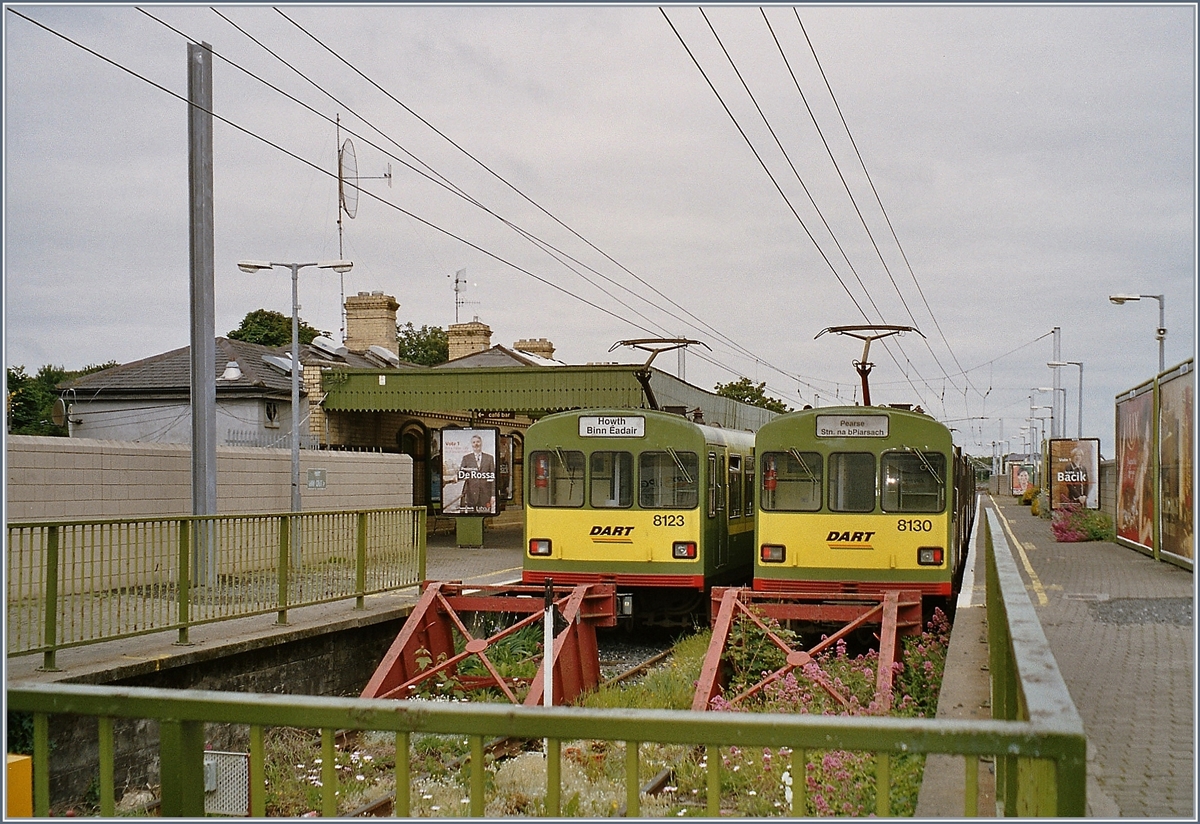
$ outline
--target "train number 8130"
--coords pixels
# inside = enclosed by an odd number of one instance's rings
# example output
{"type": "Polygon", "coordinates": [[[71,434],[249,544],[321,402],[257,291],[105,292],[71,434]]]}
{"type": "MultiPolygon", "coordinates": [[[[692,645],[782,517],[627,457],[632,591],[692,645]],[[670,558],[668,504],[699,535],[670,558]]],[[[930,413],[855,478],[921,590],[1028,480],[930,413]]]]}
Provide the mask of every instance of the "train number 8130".
{"type": "Polygon", "coordinates": [[[897,521],[897,529],[901,532],[931,532],[933,529],[933,524],[931,520],[927,519],[901,519],[897,521]]]}

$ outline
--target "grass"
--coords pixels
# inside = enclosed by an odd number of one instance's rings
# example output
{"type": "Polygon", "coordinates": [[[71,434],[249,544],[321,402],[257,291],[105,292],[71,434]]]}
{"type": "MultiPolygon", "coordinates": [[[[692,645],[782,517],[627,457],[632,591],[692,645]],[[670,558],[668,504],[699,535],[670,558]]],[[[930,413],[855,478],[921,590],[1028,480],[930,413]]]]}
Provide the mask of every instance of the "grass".
{"type": "MultiPolygon", "coordinates": [[[[852,656],[842,642],[734,709],[720,698],[714,699],[712,711],[882,715],[874,696],[876,652],[852,656]],[[848,709],[831,699],[813,678],[820,676],[849,699],[848,709]]],[[[721,750],[721,814],[740,817],[790,815],[793,781],[790,750],[729,747],[721,750]]],[[[619,741],[562,741],[561,794],[563,817],[610,817],[620,812],[625,798],[625,748],[619,741]]],[[[414,777],[410,813],[416,817],[463,817],[469,813],[469,767],[464,767],[470,743],[466,736],[412,735],[408,754],[414,777]]],[[[638,682],[601,688],[580,701],[583,706],[601,708],[689,709],[711,634],[706,629],[679,642],[670,661],[647,672],[638,682]]],[[[864,816],[876,812],[875,754],[828,750],[807,752],[806,814],[812,816],[864,816]]],[[[293,817],[320,809],[319,740],[315,734],[274,729],[268,737],[268,815],[293,817]]],[[[949,624],[940,611],[922,634],[902,639],[889,714],[916,717],[934,715],[949,639],[949,624]]],[[[707,765],[702,749],[646,743],[639,750],[639,782],[643,785],[667,766],[674,768],[672,781],[662,794],[641,798],[641,817],[706,816],[707,765]]],[[[546,763],[538,742],[516,757],[486,762],[488,791],[485,812],[487,817],[545,816],[546,763]]],[[[337,750],[338,810],[343,815],[394,790],[394,737],[389,734],[364,734],[353,747],[337,750]]],[[[740,622],[727,647],[733,675],[726,694],[732,694],[782,663],[782,656],[750,622],[740,622]]],[[[912,816],[923,773],[924,756],[905,754],[891,756],[890,815],[912,816]]],[[[507,677],[538,666],[541,632],[539,627],[515,635],[507,647],[489,649],[489,657],[507,677]]],[[[461,693],[448,678],[426,700],[460,700],[461,693]]],[[[774,624],[773,631],[787,638],[788,629],[774,624]]]]}

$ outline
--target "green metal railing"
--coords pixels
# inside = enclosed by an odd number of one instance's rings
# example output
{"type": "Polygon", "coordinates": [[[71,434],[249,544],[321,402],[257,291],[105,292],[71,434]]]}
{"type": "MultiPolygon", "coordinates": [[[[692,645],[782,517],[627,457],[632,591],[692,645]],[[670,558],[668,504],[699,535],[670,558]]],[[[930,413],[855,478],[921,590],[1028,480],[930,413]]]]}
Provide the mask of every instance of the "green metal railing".
{"type": "MultiPolygon", "coordinates": [[[[944,753],[964,756],[966,783],[964,814],[978,813],[978,759],[992,757],[997,765],[997,809],[1008,816],[1085,816],[1086,742],[1082,725],[1051,655],[993,511],[982,526],[988,555],[987,590],[994,688],[993,721],[959,721],[862,716],[847,717],[708,712],[550,708],[231,693],[57,684],[12,687],[8,692],[8,709],[34,714],[34,815],[47,816],[50,803],[50,716],[64,712],[99,718],[100,815],[113,815],[113,719],[153,719],[160,725],[161,813],[167,816],[203,815],[204,724],[248,725],[250,813],[265,816],[264,730],[275,725],[320,731],[324,751],[321,814],[338,814],[333,743],[337,729],[393,732],[398,753],[407,752],[413,734],[466,735],[471,749],[469,813],[484,816],[486,784],[485,740],[505,736],[547,740],[545,814],[562,815],[562,742],[597,739],[624,744],[626,816],[639,815],[639,745],[648,742],[706,747],[707,756],[706,812],[715,818],[720,812],[723,746],[791,748],[792,816],[805,815],[808,754],[815,750],[839,749],[876,754],[876,814],[889,816],[891,756],[903,753],[944,753]]],[[[396,757],[395,815],[409,816],[412,779],[408,758],[396,757]]]]}
{"type": "Polygon", "coordinates": [[[184,516],[129,520],[11,523],[7,527],[6,562],[7,655],[44,654],[43,669],[54,670],[56,650],[150,633],[176,630],[181,644],[188,643],[188,628],[207,623],[273,612],[286,624],[288,609],[355,597],[360,608],[366,595],[419,585],[425,574],[425,509],[411,508],[217,516],[184,516]]]}

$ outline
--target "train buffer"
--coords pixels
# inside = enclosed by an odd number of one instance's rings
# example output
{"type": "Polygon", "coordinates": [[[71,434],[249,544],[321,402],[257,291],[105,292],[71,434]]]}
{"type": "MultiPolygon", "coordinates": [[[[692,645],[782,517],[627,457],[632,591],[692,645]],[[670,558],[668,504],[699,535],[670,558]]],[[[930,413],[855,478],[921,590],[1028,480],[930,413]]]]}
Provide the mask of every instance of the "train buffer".
{"type": "Polygon", "coordinates": [[[712,635],[694,697],[692,710],[706,711],[722,690],[722,678],[726,671],[725,650],[735,622],[745,619],[755,624],[786,657],[784,665],[735,696],[725,697],[732,706],[758,693],[770,684],[797,670],[798,677],[810,677],[835,700],[844,706],[849,702],[818,672],[806,673],[805,666],[817,655],[860,628],[878,625],[879,651],[875,698],[882,710],[891,707],[893,664],[897,659],[899,636],[921,633],[922,625],[922,601],[920,592],[889,590],[870,593],[822,592],[763,592],[741,587],[715,587],[712,591],[712,635]],[[808,649],[795,649],[765,622],[763,618],[841,626],[808,649]]]}
{"type": "Polygon", "coordinates": [[[464,586],[460,581],[425,581],[419,600],[363,691],[360,697],[406,699],[418,694],[423,685],[452,678],[465,690],[498,689],[514,704],[537,706],[543,704],[545,656],[522,703],[513,689],[519,685],[501,675],[489,659],[487,651],[497,643],[527,627],[544,622],[547,597],[552,598],[556,614],[552,655],[552,705],[571,704],[580,694],[595,689],[601,681],[596,628],[617,625],[615,584],[594,583],[563,587],[530,585],[464,586]],[[472,656],[478,659],[486,675],[467,675],[459,672],[460,665],[472,656]],[[479,616],[491,613],[509,618],[480,622],[479,616]]]}

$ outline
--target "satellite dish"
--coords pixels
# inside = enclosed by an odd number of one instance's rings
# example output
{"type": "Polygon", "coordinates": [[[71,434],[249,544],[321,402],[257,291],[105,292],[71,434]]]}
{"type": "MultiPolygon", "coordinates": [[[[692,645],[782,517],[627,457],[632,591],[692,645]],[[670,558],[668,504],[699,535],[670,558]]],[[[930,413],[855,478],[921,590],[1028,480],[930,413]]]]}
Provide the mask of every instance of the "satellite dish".
{"type": "Polygon", "coordinates": [[[66,425],[67,421],[67,407],[65,402],[61,396],[55,400],[52,409],[51,416],[53,424],[60,427],[66,425]]]}
{"type": "Polygon", "coordinates": [[[358,197],[358,177],[356,157],[351,139],[347,138],[339,151],[339,198],[341,207],[352,220],[356,216],[358,197]]]}

